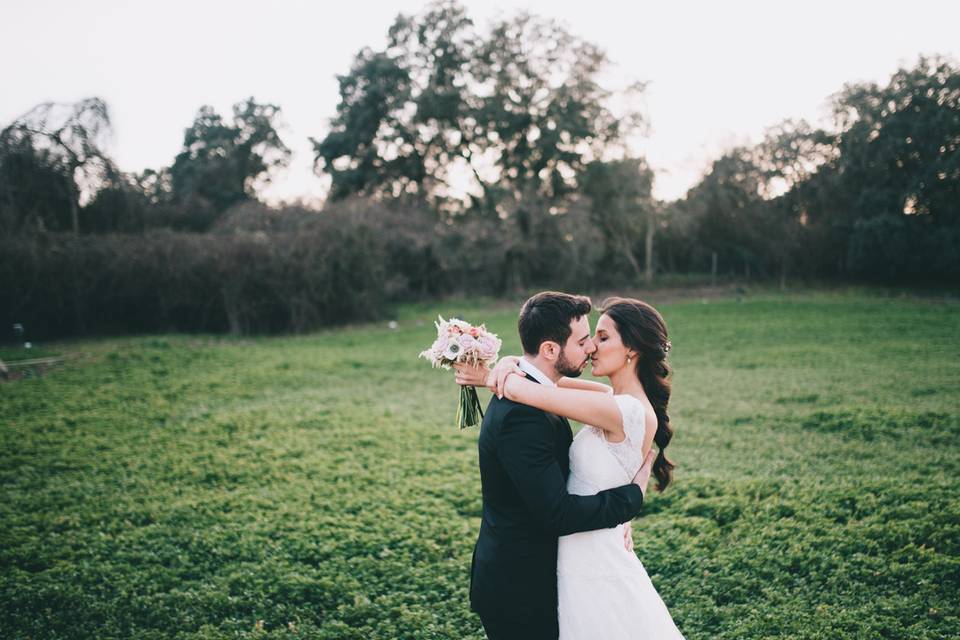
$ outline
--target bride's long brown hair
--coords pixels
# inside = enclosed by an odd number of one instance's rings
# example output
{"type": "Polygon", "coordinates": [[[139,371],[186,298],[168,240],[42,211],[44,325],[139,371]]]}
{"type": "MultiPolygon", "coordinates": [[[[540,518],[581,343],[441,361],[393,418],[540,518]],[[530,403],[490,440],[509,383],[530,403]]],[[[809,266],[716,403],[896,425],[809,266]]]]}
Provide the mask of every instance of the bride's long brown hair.
{"type": "Polygon", "coordinates": [[[648,304],[636,299],[613,297],[602,302],[600,310],[614,321],[624,345],[636,351],[636,373],[657,416],[657,429],[654,440],[658,447],[658,454],[653,466],[652,473],[657,479],[656,489],[661,492],[672,482],[672,471],[675,467],[674,463],[666,457],[665,450],[673,435],[667,410],[671,391],[671,370],[666,360],[670,346],[665,323],[659,312],[648,304]]]}

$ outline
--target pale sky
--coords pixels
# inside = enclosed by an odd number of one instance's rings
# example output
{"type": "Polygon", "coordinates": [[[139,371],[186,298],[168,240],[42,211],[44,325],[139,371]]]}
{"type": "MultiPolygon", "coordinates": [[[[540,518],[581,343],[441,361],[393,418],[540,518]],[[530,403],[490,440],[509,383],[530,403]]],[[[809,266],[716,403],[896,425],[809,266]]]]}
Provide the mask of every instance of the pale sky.
{"type": "MultiPolygon", "coordinates": [[[[427,4],[422,0],[325,2],[301,0],[167,0],[160,2],[93,0],[78,2],[43,0],[0,0],[0,127],[44,100],[70,102],[93,95],[105,98],[112,110],[115,132],[110,151],[122,169],[130,171],[169,165],[181,146],[184,131],[201,105],[211,104],[226,117],[232,104],[249,96],[281,106],[286,127],[281,136],[294,152],[290,166],[263,195],[272,200],[322,197],[326,183],[312,173],[313,154],[307,137],[323,137],[339,100],[335,75],[347,72],[354,54],[363,47],[383,48],[388,30],[398,12],[417,13],[427,4]]],[[[492,17],[522,9],[561,20],[573,33],[604,48],[613,62],[608,85],[623,86],[636,79],[650,82],[645,103],[652,131],[634,146],[658,173],[654,194],[663,199],[682,197],[723,150],[735,144],[760,140],[764,129],[790,117],[827,125],[826,100],[849,81],[886,82],[899,65],[913,66],[920,54],[960,55],[960,3],[955,0],[708,1],[498,0],[464,2],[470,15],[482,29],[492,17]]]]}

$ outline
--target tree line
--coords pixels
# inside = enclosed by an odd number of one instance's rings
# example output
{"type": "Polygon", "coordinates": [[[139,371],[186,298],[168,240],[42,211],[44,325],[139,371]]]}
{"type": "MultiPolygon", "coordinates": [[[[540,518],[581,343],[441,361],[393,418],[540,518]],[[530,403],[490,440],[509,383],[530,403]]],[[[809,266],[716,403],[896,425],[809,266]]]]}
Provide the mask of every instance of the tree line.
{"type": "Polygon", "coordinates": [[[762,142],[724,152],[683,199],[661,203],[652,196],[654,174],[644,158],[631,155],[626,140],[650,126],[636,102],[645,88],[639,83],[614,91],[600,81],[609,61],[604,51],[550,20],[526,13],[502,18],[481,30],[457,2],[441,1],[417,15],[398,15],[382,50],[362,49],[338,81],[340,100],[326,136],[311,138],[316,170],[331,182],[324,208],[262,205],[257,194],[288,165],[291,152],[281,138],[281,107],[247,98],[225,116],[204,105],[185,131],[181,150],[170,166],[133,173],[121,171],[106,151],[111,110],[99,97],[68,105],[40,104],[0,130],[0,304],[6,324],[27,321],[42,334],[171,330],[248,332],[302,330],[336,322],[374,317],[386,301],[467,291],[502,294],[539,286],[593,289],[650,283],[659,273],[704,274],[786,282],[790,277],[955,282],[960,273],[960,75],[953,60],[927,56],[893,74],[886,84],[850,83],[829,98],[834,121],[828,130],[792,119],[769,128],[762,142]]]}

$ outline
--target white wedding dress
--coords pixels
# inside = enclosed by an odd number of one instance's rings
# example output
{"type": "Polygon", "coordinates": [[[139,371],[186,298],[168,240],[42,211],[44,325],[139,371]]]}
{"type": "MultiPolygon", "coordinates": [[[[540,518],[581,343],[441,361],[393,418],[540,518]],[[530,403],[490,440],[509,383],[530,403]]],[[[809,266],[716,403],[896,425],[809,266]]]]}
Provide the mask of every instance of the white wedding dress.
{"type": "MultiPolygon", "coordinates": [[[[558,612],[560,640],[646,640],[683,639],[638,557],[624,547],[624,525],[613,528],[578,533],[560,537],[558,549],[558,612]]],[[[629,484],[642,463],[642,446],[645,430],[645,407],[641,401],[629,395],[616,395],[615,399],[622,413],[626,438],[622,443],[607,443],[604,433],[595,427],[585,426],[576,436],[570,448],[570,475],[568,481],[568,493],[580,495],[593,495],[603,490],[629,484]]]]}

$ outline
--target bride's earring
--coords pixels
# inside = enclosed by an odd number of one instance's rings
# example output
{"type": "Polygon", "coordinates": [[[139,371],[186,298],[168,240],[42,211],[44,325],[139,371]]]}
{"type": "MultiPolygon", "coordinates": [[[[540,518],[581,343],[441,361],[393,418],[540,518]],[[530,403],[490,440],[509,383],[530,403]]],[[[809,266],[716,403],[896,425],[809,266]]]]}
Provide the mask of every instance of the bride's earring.
{"type": "Polygon", "coordinates": [[[628,365],[632,363],[631,362],[632,359],[630,355],[628,355],[626,360],[628,365]]]}

